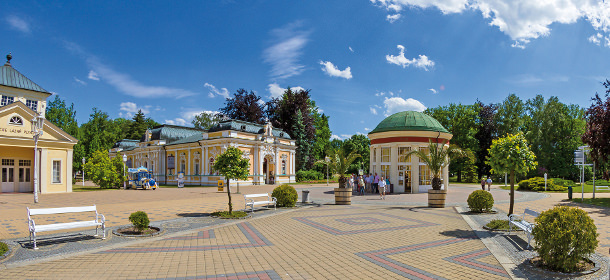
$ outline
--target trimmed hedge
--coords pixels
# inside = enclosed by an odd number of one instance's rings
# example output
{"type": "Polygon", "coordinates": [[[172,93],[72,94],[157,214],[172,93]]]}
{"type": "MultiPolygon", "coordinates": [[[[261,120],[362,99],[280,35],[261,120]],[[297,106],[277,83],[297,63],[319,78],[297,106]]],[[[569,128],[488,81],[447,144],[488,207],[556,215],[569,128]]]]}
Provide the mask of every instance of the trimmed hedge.
{"type": "Polygon", "coordinates": [[[543,212],[536,218],[536,225],[533,229],[532,233],[536,242],[535,249],[545,265],[554,270],[565,272],[572,272],[577,270],[579,262],[594,252],[599,242],[597,239],[598,235],[594,222],[584,210],[575,207],[563,206],[556,206],[553,208],[543,212]]]}
{"type": "Polygon", "coordinates": [[[134,226],[137,230],[142,231],[148,228],[150,221],[146,213],[142,211],[138,211],[133,213],[129,216],[129,220],[134,226]]]}
{"type": "MultiPolygon", "coordinates": [[[[534,177],[529,179],[523,180],[518,183],[519,187],[519,190],[543,191],[545,190],[545,182],[544,178],[540,177],[534,177]]],[[[567,186],[563,186],[558,184],[555,184],[554,179],[547,179],[547,191],[563,191],[567,190],[567,186]]],[[[564,183],[566,182],[561,182],[564,183]]]]}
{"type": "Polygon", "coordinates": [[[568,188],[566,187],[570,186],[575,186],[575,182],[571,180],[558,178],[551,178],[555,184],[568,188]]]}
{"type": "Polygon", "coordinates": [[[296,204],[297,199],[298,201],[298,196],[297,192],[294,187],[291,186],[287,184],[282,184],[284,185],[279,186],[274,189],[272,193],[272,197],[275,197],[277,200],[277,206],[280,207],[294,207],[296,204]]]}
{"type": "Polygon", "coordinates": [[[3,242],[0,242],[0,256],[1,256],[9,250],[9,248],[7,244],[3,242]]]}
{"type": "Polygon", "coordinates": [[[469,195],[467,202],[471,212],[476,212],[480,213],[485,212],[490,212],[493,206],[494,202],[493,197],[490,192],[482,190],[476,190],[469,195]]]}
{"type": "Polygon", "coordinates": [[[296,181],[299,182],[306,181],[323,180],[324,178],[324,174],[320,172],[313,170],[301,170],[296,172],[296,181]]]}
{"type": "MultiPolygon", "coordinates": [[[[610,182],[606,180],[600,179],[599,180],[595,180],[595,185],[598,186],[610,186],[610,182]]],[[[585,183],[591,185],[592,185],[594,181],[590,180],[585,183]]]]}

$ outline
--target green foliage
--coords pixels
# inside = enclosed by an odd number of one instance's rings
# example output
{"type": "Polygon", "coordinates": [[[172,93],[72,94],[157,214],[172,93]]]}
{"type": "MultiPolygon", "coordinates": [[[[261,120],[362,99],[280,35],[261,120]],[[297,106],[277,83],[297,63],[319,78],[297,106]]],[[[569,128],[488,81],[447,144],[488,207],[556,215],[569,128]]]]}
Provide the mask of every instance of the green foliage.
{"type": "MultiPolygon", "coordinates": [[[[316,139],[313,145],[313,149],[312,153],[315,160],[321,160],[326,156],[326,152],[330,146],[330,138],[332,134],[329,125],[329,117],[324,114],[321,114],[316,110],[313,114],[316,139]]],[[[312,101],[314,104],[316,103],[312,101]]]]}
{"type": "Polygon", "coordinates": [[[491,193],[483,190],[476,190],[469,195],[467,202],[469,206],[471,212],[490,212],[493,206],[494,202],[493,197],[491,193]]]}
{"type": "MultiPolygon", "coordinates": [[[[529,179],[520,181],[518,185],[520,190],[543,191],[545,190],[545,182],[544,178],[540,177],[534,177],[529,179]]],[[[554,179],[547,179],[546,189],[549,191],[563,191],[567,190],[567,186],[560,185],[555,183],[554,179]]]]}
{"type": "Polygon", "coordinates": [[[299,109],[296,114],[295,121],[292,127],[292,137],[295,141],[296,149],[296,161],[295,159],[296,170],[304,170],[309,166],[307,166],[310,159],[311,153],[312,144],[307,136],[306,129],[305,125],[303,121],[303,115],[299,109]]]}
{"type": "Polygon", "coordinates": [[[558,178],[551,178],[556,185],[562,186],[567,188],[569,186],[575,186],[575,182],[571,180],[564,179],[558,178]]]}
{"type": "MultiPolygon", "coordinates": [[[[595,181],[595,185],[598,186],[610,186],[610,181],[609,181],[602,179],[596,179],[595,181]]],[[[593,185],[593,180],[588,180],[590,181],[586,181],[586,184],[593,185]]]]}
{"type": "Polygon", "coordinates": [[[429,154],[419,149],[410,151],[410,152],[404,155],[398,155],[401,157],[407,157],[412,155],[416,155],[420,161],[424,162],[429,167],[433,177],[432,180],[432,189],[437,190],[441,190],[441,174],[442,168],[446,167],[449,163],[448,159],[451,158],[468,156],[466,155],[468,154],[453,144],[446,148],[446,144],[429,142],[428,148],[429,154]]]}
{"type": "Polygon", "coordinates": [[[501,230],[509,230],[509,222],[508,220],[494,219],[485,225],[488,229],[501,230]]]}
{"type": "Polygon", "coordinates": [[[298,198],[298,196],[297,192],[294,187],[291,186],[287,184],[282,184],[284,185],[279,186],[274,189],[272,193],[272,197],[275,197],[277,200],[277,206],[280,207],[294,207],[298,198]]]}
{"type": "Polygon", "coordinates": [[[475,163],[475,158],[473,154],[469,152],[470,156],[464,158],[465,160],[462,167],[464,172],[463,181],[467,183],[478,183],[479,181],[477,175],[477,167],[475,163]]]}
{"type": "Polygon", "coordinates": [[[343,141],[342,145],[346,150],[347,154],[354,152],[362,156],[358,158],[348,167],[347,173],[356,174],[361,168],[366,173],[368,173],[370,158],[370,140],[367,136],[360,134],[353,134],[350,138],[343,141]]]}
{"type": "Polygon", "coordinates": [[[260,104],[261,97],[257,95],[252,91],[248,93],[246,89],[241,88],[234,94],[233,98],[227,98],[225,102],[225,107],[220,108],[220,112],[228,118],[233,119],[260,124],[264,124],[264,116],[263,105],[260,104]]]}
{"type": "Polygon", "coordinates": [[[324,174],[315,170],[301,170],[296,172],[296,180],[297,182],[308,181],[321,180],[325,178],[324,174]]]}
{"type": "Polygon", "coordinates": [[[121,185],[122,171],[122,167],[119,172],[111,161],[108,155],[108,153],[100,150],[95,152],[92,157],[89,158],[85,165],[85,170],[87,177],[91,179],[94,183],[102,188],[110,188],[121,185]]]}
{"type": "Polygon", "coordinates": [[[249,170],[250,164],[248,158],[243,158],[243,152],[237,148],[233,147],[228,147],[227,150],[217,157],[215,161],[214,167],[220,174],[224,176],[227,181],[227,191],[229,202],[228,201],[229,209],[229,213],[232,213],[232,206],[230,186],[230,180],[247,180],[249,174],[249,170]]]}
{"type": "Polygon", "coordinates": [[[8,245],[6,243],[2,242],[0,242],[0,256],[1,256],[6,253],[9,249],[8,245]]]}
{"type": "Polygon", "coordinates": [[[233,212],[225,211],[219,211],[217,212],[212,212],[210,215],[214,217],[218,217],[226,219],[235,219],[242,218],[248,216],[248,215],[246,212],[242,211],[231,211],[233,212]]]}
{"type": "Polygon", "coordinates": [[[347,179],[346,179],[345,175],[349,167],[355,160],[361,156],[354,151],[347,153],[345,147],[342,146],[341,148],[328,150],[328,155],[329,161],[328,163],[324,160],[317,161],[321,163],[328,164],[330,169],[333,174],[339,174],[339,188],[345,188],[347,179]]]}
{"type": "MultiPolygon", "coordinates": [[[[56,94],[54,100],[48,103],[45,112],[45,118],[50,122],[77,139],[81,139],[81,133],[76,118],[76,113],[73,102],[68,108],[65,102],[56,94]]],[[[73,170],[81,170],[81,158],[85,156],[83,146],[83,144],[79,141],[73,148],[73,157],[72,166],[73,170]]]]}
{"type": "Polygon", "coordinates": [[[141,232],[142,231],[148,228],[150,221],[147,214],[145,212],[141,211],[136,211],[129,216],[129,220],[137,230],[141,232]]]}
{"type": "Polygon", "coordinates": [[[498,104],[484,104],[480,101],[477,101],[476,106],[478,106],[477,133],[474,135],[478,142],[479,147],[476,151],[476,156],[477,172],[480,178],[491,173],[490,172],[491,168],[485,162],[488,155],[488,149],[491,147],[492,141],[497,135],[497,123],[494,121],[497,111],[498,104]]]}
{"type": "Polygon", "coordinates": [[[542,260],[544,264],[555,270],[566,272],[572,272],[576,270],[579,262],[584,258],[595,252],[595,250],[599,243],[597,239],[598,235],[594,222],[584,210],[575,207],[561,206],[557,206],[553,208],[543,212],[536,219],[536,225],[533,229],[532,233],[536,242],[535,250],[542,260]]]}
{"type": "Polygon", "coordinates": [[[515,94],[510,94],[503,102],[498,105],[497,112],[495,115],[495,120],[498,131],[498,135],[501,137],[511,134],[517,134],[522,131],[525,122],[524,117],[526,110],[524,102],[515,94]]]}
{"type": "Polygon", "coordinates": [[[194,126],[196,128],[207,130],[208,130],[217,124],[218,124],[221,119],[218,115],[211,112],[204,111],[199,114],[194,116],[194,118],[191,122],[194,126]]]}

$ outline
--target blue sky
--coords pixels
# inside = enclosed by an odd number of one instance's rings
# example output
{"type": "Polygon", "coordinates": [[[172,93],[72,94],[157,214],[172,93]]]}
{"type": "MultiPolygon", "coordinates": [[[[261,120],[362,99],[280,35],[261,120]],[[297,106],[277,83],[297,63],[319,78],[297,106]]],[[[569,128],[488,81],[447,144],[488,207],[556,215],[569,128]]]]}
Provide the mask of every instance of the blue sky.
{"type": "Polygon", "coordinates": [[[39,85],[75,105],[79,123],[87,122],[93,106],[109,113],[111,117],[131,117],[139,109],[160,123],[189,125],[193,116],[202,111],[215,111],[224,106],[225,96],[230,96],[239,88],[255,91],[266,101],[288,87],[310,89],[312,97],[323,112],[329,116],[333,137],[342,138],[372,130],[386,115],[405,110],[421,110],[451,103],[472,104],[478,99],[485,103],[500,102],[511,92],[526,100],[540,93],[545,97],[558,96],[562,102],[588,107],[594,94],[605,90],[600,83],[610,76],[610,2],[584,0],[542,1],[520,0],[452,0],[248,1],[66,1],[38,2],[23,0],[0,2],[0,20],[1,54],[12,52],[12,65],[39,85]]]}

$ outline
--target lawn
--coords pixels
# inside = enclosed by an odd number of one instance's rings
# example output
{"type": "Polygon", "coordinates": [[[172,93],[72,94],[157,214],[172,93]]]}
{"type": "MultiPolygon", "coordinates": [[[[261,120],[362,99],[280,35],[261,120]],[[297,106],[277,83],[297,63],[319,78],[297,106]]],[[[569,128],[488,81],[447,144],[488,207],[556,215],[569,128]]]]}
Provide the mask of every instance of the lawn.
{"type": "Polygon", "coordinates": [[[592,205],[604,207],[610,207],[610,198],[596,198],[594,199],[590,198],[586,198],[585,197],[584,202],[579,198],[574,197],[571,202],[587,204],[592,205]]]}
{"type": "MultiPolygon", "coordinates": [[[[583,192],[581,187],[580,184],[576,184],[573,188],[573,192],[574,194],[583,192]]],[[[592,193],[593,191],[593,185],[585,184],[584,191],[586,193],[592,193]]],[[[499,185],[499,183],[497,186],[501,188],[501,189],[510,190],[510,184],[505,187],[504,184],[499,185]]],[[[596,190],[596,193],[609,193],[610,191],[606,190],[596,190]]],[[[566,193],[569,191],[565,190],[567,191],[545,191],[548,192],[560,192],[566,193]]],[[[519,185],[515,184],[515,189],[518,190],[518,186],[519,185]]],[[[492,185],[492,186],[496,186],[497,185],[492,185]]]]}

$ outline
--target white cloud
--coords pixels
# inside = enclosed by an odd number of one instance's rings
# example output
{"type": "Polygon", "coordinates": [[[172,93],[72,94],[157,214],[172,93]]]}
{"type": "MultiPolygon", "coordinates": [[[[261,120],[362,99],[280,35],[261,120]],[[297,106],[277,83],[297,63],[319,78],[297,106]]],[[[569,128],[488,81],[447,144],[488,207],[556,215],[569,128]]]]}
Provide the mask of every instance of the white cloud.
{"type": "Polygon", "coordinates": [[[351,138],[352,135],[345,134],[341,134],[341,138],[343,139],[347,139],[351,138]]]}
{"type": "Polygon", "coordinates": [[[272,78],[282,79],[298,75],[304,71],[304,66],[299,64],[298,60],[302,53],[302,50],[308,41],[308,38],[311,32],[299,30],[301,26],[301,22],[297,22],[288,25],[282,28],[272,30],[274,44],[263,51],[263,57],[265,62],[271,64],[272,68],[270,73],[272,78]]]}
{"type": "Polygon", "coordinates": [[[87,83],[75,77],[73,77],[75,82],[76,82],[82,85],[86,85],[87,83]]]}
{"type": "Polygon", "coordinates": [[[330,140],[336,139],[339,140],[344,140],[342,138],[336,135],[332,134],[330,138],[330,140]]]}
{"type": "Polygon", "coordinates": [[[394,97],[388,98],[386,97],[383,103],[384,103],[385,110],[384,115],[388,116],[394,113],[405,111],[412,111],[423,112],[426,108],[420,101],[410,98],[404,99],[400,97],[394,97]]]}
{"type": "MultiPolygon", "coordinates": [[[[273,84],[269,84],[267,89],[270,93],[270,98],[278,98],[282,96],[287,89],[288,88],[282,88],[279,84],[275,83],[271,83],[273,84]]],[[[291,87],[292,92],[293,91],[296,91],[305,90],[303,87],[297,86],[295,87],[291,87]]]]}
{"type": "Polygon", "coordinates": [[[317,110],[318,113],[321,114],[325,111],[324,110],[318,107],[317,110]]]}
{"type": "Polygon", "coordinates": [[[391,23],[392,23],[401,18],[401,14],[394,14],[392,15],[388,15],[386,16],[386,20],[387,20],[391,23]]]}
{"type": "Polygon", "coordinates": [[[219,91],[214,85],[207,83],[205,83],[204,86],[209,89],[209,91],[208,96],[213,98],[213,97],[217,96],[221,96],[225,98],[229,98],[229,91],[225,88],[221,88],[219,91]]]}
{"type": "Polygon", "coordinates": [[[130,75],[119,72],[113,69],[109,66],[103,63],[95,56],[87,52],[79,45],[73,42],[64,41],[64,47],[79,56],[83,57],[88,66],[95,72],[100,79],[114,87],[117,90],[127,95],[142,98],[153,98],[168,97],[181,98],[183,97],[197,95],[197,93],[184,89],[159,86],[153,86],[145,85],[133,79],[130,75]]]}
{"type": "Polygon", "coordinates": [[[589,22],[594,29],[606,33],[610,33],[610,1],[574,0],[547,0],[543,1],[521,0],[371,0],[372,3],[386,9],[389,15],[397,14],[400,10],[395,7],[415,9],[437,8],[444,14],[460,13],[467,10],[479,11],[485,19],[489,19],[489,25],[494,26],[514,40],[513,47],[524,48],[530,41],[550,34],[550,27],[553,23],[572,24],[581,19],[589,22]]]}
{"type": "Polygon", "coordinates": [[[119,110],[122,111],[118,114],[123,117],[130,118],[134,116],[139,110],[143,110],[142,111],[145,115],[150,113],[149,107],[153,107],[149,105],[141,107],[137,106],[137,104],[132,102],[121,102],[119,110]]]}
{"type": "Polygon", "coordinates": [[[24,33],[30,33],[31,31],[30,25],[28,22],[21,18],[15,15],[11,15],[6,18],[6,22],[14,29],[24,33]]]}
{"type": "Polygon", "coordinates": [[[349,48],[350,52],[352,52],[353,54],[354,51],[350,45],[349,48]]]}
{"type": "Polygon", "coordinates": [[[191,122],[195,117],[196,116],[204,112],[210,114],[216,114],[220,112],[216,111],[213,111],[200,109],[190,108],[181,108],[181,112],[179,117],[165,121],[166,124],[184,126],[192,126],[191,122]]]}
{"type": "Polygon", "coordinates": [[[91,70],[90,70],[88,74],[88,79],[98,81],[100,80],[99,76],[95,71],[91,70]]]}
{"type": "Polygon", "coordinates": [[[370,107],[370,111],[373,115],[377,115],[378,114],[376,108],[372,107],[370,107]]]}
{"type": "Polygon", "coordinates": [[[190,125],[190,122],[188,122],[184,119],[180,118],[176,118],[172,120],[165,120],[165,123],[171,125],[185,126],[190,125]]]}
{"type": "Polygon", "coordinates": [[[371,129],[365,127],[364,130],[367,131],[371,131],[371,129]]]}
{"type": "Polygon", "coordinates": [[[383,96],[387,94],[391,96],[394,96],[394,93],[390,91],[391,92],[379,92],[375,93],[375,96],[383,96]]]}
{"type": "Polygon", "coordinates": [[[350,67],[347,67],[347,68],[343,70],[339,70],[334,64],[329,61],[320,61],[320,64],[324,66],[322,70],[330,76],[333,77],[339,77],[347,79],[351,79],[352,77],[351,71],[350,67]]]}
{"type": "Polygon", "coordinates": [[[436,94],[438,91],[436,89],[432,88],[430,88],[429,91],[430,91],[434,94],[436,94]]]}
{"type": "Polygon", "coordinates": [[[435,65],[434,61],[428,59],[427,55],[419,55],[419,58],[407,59],[404,54],[405,48],[401,45],[396,45],[400,50],[400,54],[395,56],[393,55],[386,55],[386,59],[389,63],[394,64],[401,66],[405,68],[412,65],[418,68],[421,68],[427,71],[435,65]]]}

